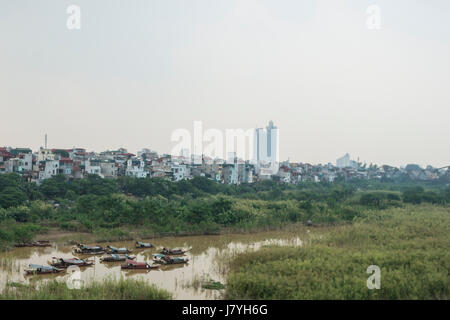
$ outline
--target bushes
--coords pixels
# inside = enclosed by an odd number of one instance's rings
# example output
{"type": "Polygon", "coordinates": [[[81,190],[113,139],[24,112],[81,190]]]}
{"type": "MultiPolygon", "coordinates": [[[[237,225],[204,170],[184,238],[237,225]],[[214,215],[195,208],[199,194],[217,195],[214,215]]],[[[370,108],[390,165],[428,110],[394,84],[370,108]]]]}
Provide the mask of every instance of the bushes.
{"type": "Polygon", "coordinates": [[[87,232],[91,231],[84,225],[77,221],[70,221],[66,222],[60,222],[59,224],[59,228],[62,230],[76,232],[87,232]]]}
{"type": "Polygon", "coordinates": [[[407,203],[418,204],[425,202],[437,204],[442,204],[449,203],[448,191],[444,190],[439,193],[432,191],[426,191],[421,187],[416,187],[412,188],[409,188],[403,192],[403,202],[407,203]]]}
{"type": "Polygon", "coordinates": [[[378,209],[385,209],[392,206],[399,206],[401,200],[399,195],[395,193],[389,192],[378,191],[374,192],[366,193],[362,194],[359,200],[360,205],[378,209]]]}
{"type": "MultiPolygon", "coordinates": [[[[396,192],[372,191],[356,191],[358,187],[371,188],[370,183],[314,183],[304,182],[297,185],[281,184],[274,181],[262,181],[254,184],[232,185],[219,184],[204,177],[200,177],[176,183],[157,178],[145,179],[138,179],[130,177],[121,177],[115,180],[105,179],[92,175],[80,180],[68,179],[61,175],[46,180],[39,188],[33,184],[20,182],[19,175],[0,175],[0,187],[4,192],[0,192],[0,205],[9,208],[0,210],[0,220],[13,219],[18,222],[60,225],[63,230],[92,232],[103,229],[122,229],[141,228],[145,225],[152,227],[145,232],[215,232],[219,229],[277,228],[288,223],[306,222],[310,220],[316,224],[332,224],[350,221],[361,216],[361,212],[368,208],[381,210],[388,207],[401,205],[399,196],[396,192]],[[44,202],[38,199],[43,197],[51,200],[44,202]]],[[[450,195],[450,190],[433,191],[410,187],[405,189],[402,198],[405,203],[418,203],[424,201],[441,204],[445,204],[450,195]]],[[[385,188],[391,188],[392,184],[386,183],[385,188]]]]}
{"type": "Polygon", "coordinates": [[[11,207],[7,209],[0,209],[0,221],[9,219],[13,219],[18,222],[35,222],[43,220],[52,218],[54,215],[54,211],[51,205],[45,203],[41,201],[33,201],[27,205],[23,205],[14,207],[11,207]]]}
{"type": "Polygon", "coordinates": [[[42,227],[31,223],[25,224],[21,223],[17,223],[12,220],[0,222],[0,248],[11,246],[15,243],[28,242],[32,241],[37,233],[42,230],[42,227]]]}

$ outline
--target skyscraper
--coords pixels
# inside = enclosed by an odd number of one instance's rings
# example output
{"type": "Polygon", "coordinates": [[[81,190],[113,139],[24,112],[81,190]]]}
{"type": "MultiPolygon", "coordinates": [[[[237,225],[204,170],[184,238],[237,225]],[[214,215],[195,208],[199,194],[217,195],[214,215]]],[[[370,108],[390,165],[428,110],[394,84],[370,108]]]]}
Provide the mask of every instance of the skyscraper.
{"type": "Polygon", "coordinates": [[[261,166],[276,166],[279,161],[279,154],[278,150],[279,146],[279,135],[278,128],[274,126],[273,121],[269,121],[269,125],[265,128],[256,128],[254,135],[254,153],[253,160],[258,169],[261,166]]]}

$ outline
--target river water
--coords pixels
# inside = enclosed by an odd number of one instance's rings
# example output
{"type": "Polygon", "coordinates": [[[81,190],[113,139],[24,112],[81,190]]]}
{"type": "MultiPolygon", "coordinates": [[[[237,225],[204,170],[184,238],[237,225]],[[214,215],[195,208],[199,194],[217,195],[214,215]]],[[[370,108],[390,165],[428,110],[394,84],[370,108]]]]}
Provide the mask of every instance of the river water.
{"type": "Polygon", "coordinates": [[[125,262],[115,262],[105,263],[100,261],[101,255],[96,256],[74,255],[72,251],[72,246],[55,243],[50,247],[17,248],[8,252],[0,253],[1,266],[0,271],[0,289],[3,289],[6,283],[11,281],[25,283],[45,281],[51,279],[62,281],[67,281],[70,275],[65,272],[48,275],[24,275],[24,270],[31,264],[38,264],[45,265],[53,257],[69,258],[74,257],[95,259],[95,265],[81,268],[81,280],[85,283],[110,278],[117,279],[121,277],[142,278],[151,283],[172,293],[175,299],[221,299],[224,290],[212,290],[204,289],[197,285],[201,279],[211,279],[226,284],[227,262],[234,255],[248,251],[256,250],[266,245],[287,245],[300,246],[303,239],[308,239],[308,235],[304,229],[297,232],[291,231],[262,232],[253,234],[242,234],[203,236],[173,237],[159,238],[145,241],[153,244],[156,248],[146,249],[135,249],[134,241],[113,242],[99,244],[104,247],[108,244],[118,247],[126,247],[134,251],[129,255],[136,255],[136,261],[143,261],[152,262],[152,254],[159,252],[162,247],[191,249],[183,256],[189,258],[188,264],[181,264],[161,267],[153,270],[121,270],[120,265],[125,262]]]}

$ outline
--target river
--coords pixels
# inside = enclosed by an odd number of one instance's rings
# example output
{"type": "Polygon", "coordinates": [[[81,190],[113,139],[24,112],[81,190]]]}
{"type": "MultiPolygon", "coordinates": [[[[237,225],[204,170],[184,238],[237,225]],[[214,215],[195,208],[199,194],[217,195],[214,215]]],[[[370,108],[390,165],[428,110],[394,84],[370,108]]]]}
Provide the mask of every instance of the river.
{"type": "Polygon", "coordinates": [[[0,253],[1,268],[0,273],[0,289],[3,289],[8,281],[23,283],[38,282],[53,279],[66,282],[69,276],[66,272],[48,275],[23,275],[29,264],[38,264],[45,265],[53,257],[69,258],[74,257],[85,258],[89,257],[95,260],[94,266],[81,267],[81,280],[85,283],[110,278],[117,279],[121,277],[142,278],[151,283],[172,293],[175,299],[221,299],[224,290],[210,290],[201,288],[198,284],[200,279],[211,279],[226,284],[226,261],[236,254],[247,251],[256,250],[266,245],[289,245],[300,246],[303,239],[308,239],[309,235],[303,228],[298,231],[280,231],[262,232],[251,234],[240,234],[159,238],[145,241],[153,244],[156,248],[146,249],[135,249],[135,241],[126,241],[105,243],[99,244],[104,247],[108,244],[118,247],[126,247],[134,251],[129,255],[136,255],[136,261],[143,261],[152,262],[152,254],[159,252],[162,247],[171,248],[183,248],[189,250],[184,256],[190,259],[188,263],[162,267],[150,271],[142,270],[121,270],[120,265],[124,262],[112,262],[108,263],[100,261],[101,255],[96,256],[74,255],[72,251],[72,246],[53,243],[51,247],[16,248],[8,252],[0,253]]]}

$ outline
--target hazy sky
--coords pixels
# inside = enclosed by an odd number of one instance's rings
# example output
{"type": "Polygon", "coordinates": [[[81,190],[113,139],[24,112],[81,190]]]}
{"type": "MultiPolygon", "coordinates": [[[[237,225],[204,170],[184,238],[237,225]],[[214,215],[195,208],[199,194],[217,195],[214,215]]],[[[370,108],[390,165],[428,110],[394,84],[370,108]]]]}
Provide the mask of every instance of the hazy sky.
{"type": "Polygon", "coordinates": [[[381,164],[403,165],[410,163],[439,166],[450,165],[450,1],[380,0],[307,0],[135,0],[131,1],[95,0],[49,1],[1,0],[0,8],[0,146],[28,146],[35,150],[43,144],[45,132],[49,137],[49,147],[60,148],[82,147],[97,151],[126,147],[131,153],[146,147],[161,152],[170,152],[175,143],[170,141],[171,133],[178,128],[193,129],[193,120],[201,120],[205,129],[250,128],[266,125],[270,119],[280,128],[280,159],[314,163],[333,162],[348,151],[354,159],[381,164]],[[81,30],[68,30],[66,9],[71,3],[81,7],[81,30]],[[381,10],[381,30],[371,30],[366,27],[368,5],[378,5],[381,10]]]}

